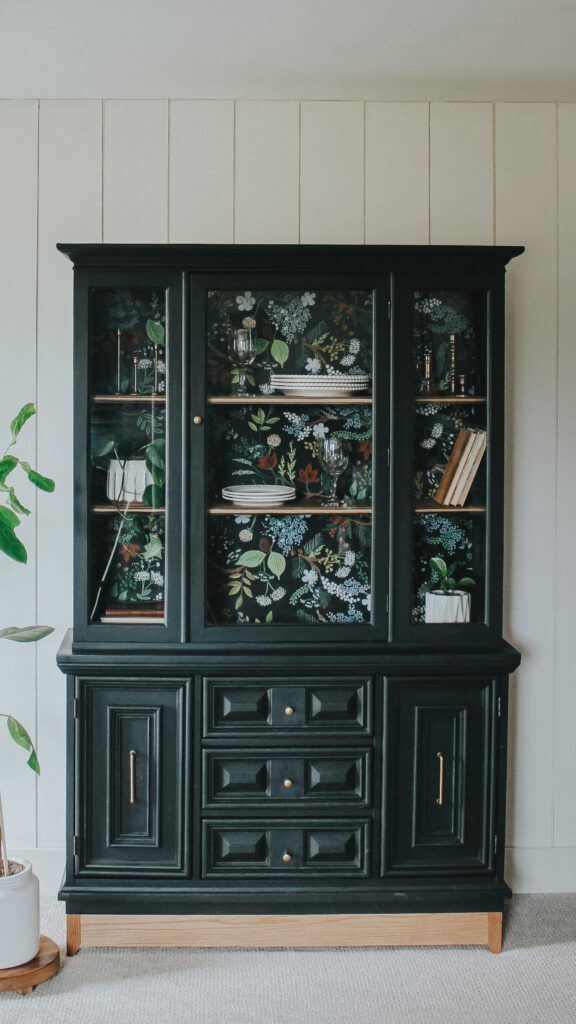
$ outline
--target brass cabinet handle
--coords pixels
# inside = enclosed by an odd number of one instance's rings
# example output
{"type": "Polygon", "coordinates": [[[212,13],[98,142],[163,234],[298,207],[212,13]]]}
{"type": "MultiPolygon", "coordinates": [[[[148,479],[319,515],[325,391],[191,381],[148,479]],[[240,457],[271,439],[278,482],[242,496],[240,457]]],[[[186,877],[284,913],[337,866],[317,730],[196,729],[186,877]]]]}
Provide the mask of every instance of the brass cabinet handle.
{"type": "Polygon", "coordinates": [[[130,750],[129,755],[129,786],[130,794],[129,801],[132,806],[135,802],[135,770],[136,750],[130,750]]]}
{"type": "Polygon", "coordinates": [[[442,753],[438,751],[437,756],[439,760],[439,794],[436,800],[437,804],[443,806],[444,773],[444,757],[442,753]]]}
{"type": "Polygon", "coordinates": [[[293,715],[294,713],[294,708],[290,706],[289,706],[285,708],[285,715],[289,717],[293,715]]]}
{"type": "Polygon", "coordinates": [[[199,415],[197,415],[193,417],[193,423],[196,425],[201,425],[203,421],[203,417],[199,415]]]}
{"type": "Polygon", "coordinates": [[[283,856],[282,858],[285,863],[289,863],[292,859],[292,855],[288,852],[284,852],[283,856]]]}

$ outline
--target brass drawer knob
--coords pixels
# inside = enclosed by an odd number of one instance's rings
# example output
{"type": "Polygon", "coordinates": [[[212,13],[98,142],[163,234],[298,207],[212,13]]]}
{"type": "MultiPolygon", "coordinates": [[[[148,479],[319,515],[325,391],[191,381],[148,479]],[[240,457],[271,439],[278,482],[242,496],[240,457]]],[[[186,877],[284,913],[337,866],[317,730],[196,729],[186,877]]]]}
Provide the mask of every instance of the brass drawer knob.
{"type": "Polygon", "coordinates": [[[196,425],[201,425],[203,421],[203,417],[198,415],[197,415],[193,417],[193,423],[196,425]]]}
{"type": "Polygon", "coordinates": [[[291,862],[292,858],[292,856],[289,852],[285,852],[282,858],[285,863],[287,863],[291,862]]]}
{"type": "Polygon", "coordinates": [[[289,706],[285,708],[285,715],[289,717],[293,715],[294,713],[294,708],[290,706],[289,706]]]}
{"type": "Polygon", "coordinates": [[[293,780],[288,778],[286,779],[285,779],[283,783],[284,787],[288,789],[293,787],[293,780]]]}

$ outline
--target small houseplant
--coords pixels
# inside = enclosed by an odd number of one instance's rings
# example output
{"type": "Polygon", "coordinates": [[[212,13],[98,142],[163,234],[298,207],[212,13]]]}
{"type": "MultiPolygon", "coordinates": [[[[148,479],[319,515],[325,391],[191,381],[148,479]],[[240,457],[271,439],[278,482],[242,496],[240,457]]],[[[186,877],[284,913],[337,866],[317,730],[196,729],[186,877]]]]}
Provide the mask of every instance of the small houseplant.
{"type": "Polygon", "coordinates": [[[449,565],[439,556],[430,558],[431,580],[419,587],[419,593],[425,594],[425,623],[470,622],[470,593],[461,588],[475,586],[475,581],[469,576],[463,576],[456,580],[456,571],[461,563],[455,562],[449,565]]]}
{"type": "MultiPolygon", "coordinates": [[[[8,860],[1,797],[0,793],[0,917],[15,923],[13,928],[0,930],[0,968],[9,968],[25,963],[36,955],[39,945],[38,883],[28,861],[8,860]]],[[[47,492],[54,491],[54,482],[38,472],[11,451],[24,425],[36,412],[34,405],[30,403],[23,407],[11,423],[11,439],[0,461],[0,552],[20,563],[27,563],[27,551],[15,532],[23,517],[31,513],[16,496],[11,474],[18,467],[35,487],[47,492]]],[[[5,718],[11,738],[29,753],[27,764],[34,772],[39,773],[39,763],[32,739],[22,723],[5,711],[0,711],[0,717],[5,718]]],[[[34,625],[22,627],[11,626],[0,629],[0,638],[17,642],[35,642],[53,631],[51,626],[34,625]]]]}

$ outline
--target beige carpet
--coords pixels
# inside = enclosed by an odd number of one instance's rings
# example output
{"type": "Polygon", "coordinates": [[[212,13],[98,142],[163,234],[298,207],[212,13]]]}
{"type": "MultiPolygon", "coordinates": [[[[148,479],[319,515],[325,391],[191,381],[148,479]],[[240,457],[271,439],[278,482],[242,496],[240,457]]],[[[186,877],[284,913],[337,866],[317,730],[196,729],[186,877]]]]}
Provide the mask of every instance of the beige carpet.
{"type": "MultiPolygon", "coordinates": [[[[75,958],[63,959],[61,972],[26,997],[0,992],[0,1023],[5,1024],[125,1024],[189,1022],[196,1024],[481,1024],[576,1024],[576,899],[576,895],[516,896],[507,907],[503,953],[496,957],[483,948],[382,949],[308,951],[114,950],[82,950],[75,958]]],[[[44,899],[42,931],[64,944],[63,908],[52,900],[44,899]]]]}

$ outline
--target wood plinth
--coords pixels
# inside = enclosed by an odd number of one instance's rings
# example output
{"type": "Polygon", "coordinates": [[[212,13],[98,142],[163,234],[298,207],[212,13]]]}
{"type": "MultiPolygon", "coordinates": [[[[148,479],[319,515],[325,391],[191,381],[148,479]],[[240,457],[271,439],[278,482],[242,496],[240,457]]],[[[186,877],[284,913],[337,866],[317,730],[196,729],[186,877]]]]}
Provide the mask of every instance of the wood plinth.
{"type": "Polygon", "coordinates": [[[67,915],[68,955],[74,955],[83,946],[222,948],[306,948],[461,945],[487,945],[494,954],[502,951],[502,912],[477,913],[398,914],[386,915],[375,914],[267,915],[184,916],[176,915],[67,915]]]}
{"type": "Polygon", "coordinates": [[[0,991],[15,991],[22,995],[29,995],[35,986],[49,979],[59,970],[60,960],[60,950],[54,941],[41,935],[39,952],[36,957],[24,964],[11,968],[0,970],[0,991]]]}

